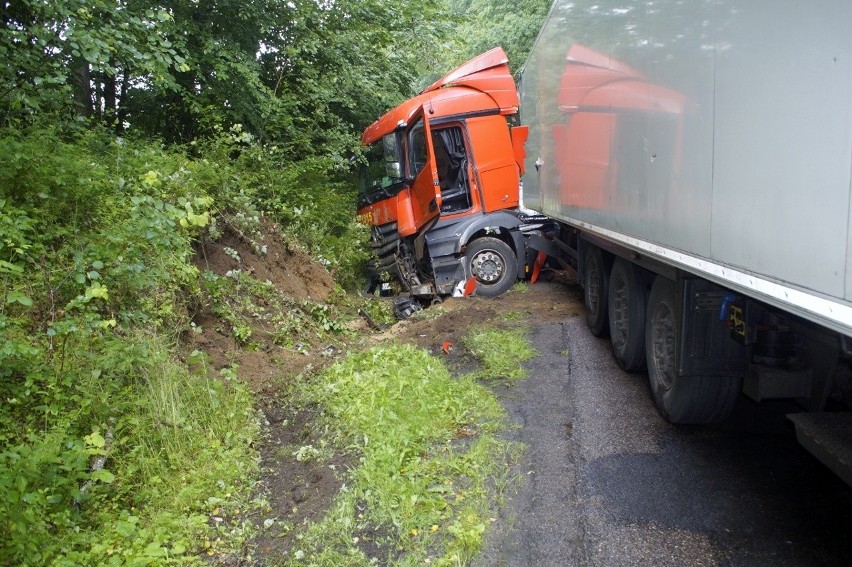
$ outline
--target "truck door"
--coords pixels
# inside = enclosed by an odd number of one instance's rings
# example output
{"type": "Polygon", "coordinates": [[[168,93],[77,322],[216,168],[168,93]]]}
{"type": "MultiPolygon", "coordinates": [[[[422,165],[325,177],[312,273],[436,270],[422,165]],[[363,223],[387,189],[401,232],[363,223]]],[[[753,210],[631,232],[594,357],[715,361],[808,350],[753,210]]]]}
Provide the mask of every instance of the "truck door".
{"type": "Polygon", "coordinates": [[[440,185],[438,177],[437,167],[431,133],[428,121],[421,112],[413,121],[407,135],[407,144],[409,171],[409,177],[412,181],[410,187],[412,211],[417,231],[440,213],[441,202],[440,185]]]}
{"type": "Polygon", "coordinates": [[[449,126],[443,126],[432,130],[432,140],[442,200],[441,213],[446,215],[468,210],[472,207],[470,176],[470,166],[462,126],[453,124],[449,126]]]}

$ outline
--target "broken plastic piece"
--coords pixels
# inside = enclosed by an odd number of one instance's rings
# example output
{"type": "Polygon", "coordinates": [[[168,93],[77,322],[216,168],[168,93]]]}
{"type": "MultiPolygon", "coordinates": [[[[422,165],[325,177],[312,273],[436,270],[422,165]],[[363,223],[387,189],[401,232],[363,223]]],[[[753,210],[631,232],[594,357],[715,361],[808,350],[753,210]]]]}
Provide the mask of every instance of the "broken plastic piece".
{"type": "Polygon", "coordinates": [[[443,341],[442,348],[443,353],[449,355],[452,349],[453,345],[453,343],[449,341],[443,341]]]}
{"type": "Polygon", "coordinates": [[[473,294],[476,290],[477,286],[477,281],[475,277],[470,277],[472,278],[468,279],[464,286],[463,292],[463,296],[469,296],[473,294]]]}
{"type": "Polygon", "coordinates": [[[418,311],[422,309],[422,305],[415,299],[408,297],[403,297],[395,302],[393,309],[394,314],[398,320],[406,319],[418,311]]]}
{"type": "Polygon", "coordinates": [[[452,293],[452,297],[464,297],[469,296],[475,293],[477,285],[477,281],[475,276],[465,280],[459,281],[455,286],[452,293]]]}
{"type": "Polygon", "coordinates": [[[464,287],[466,283],[463,279],[457,283],[454,288],[452,293],[452,297],[463,297],[464,293],[464,287]]]}
{"type": "Polygon", "coordinates": [[[539,251],[534,262],[532,274],[530,280],[531,284],[535,284],[539,277],[541,269],[543,266],[547,258],[547,254],[543,251],[539,251]]]}

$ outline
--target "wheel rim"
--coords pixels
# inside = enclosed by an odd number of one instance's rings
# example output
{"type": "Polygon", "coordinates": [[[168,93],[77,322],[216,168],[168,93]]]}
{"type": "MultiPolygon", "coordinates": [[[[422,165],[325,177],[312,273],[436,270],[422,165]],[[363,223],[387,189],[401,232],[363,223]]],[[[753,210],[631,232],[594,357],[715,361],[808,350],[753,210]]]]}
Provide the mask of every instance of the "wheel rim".
{"type": "Polygon", "coordinates": [[[653,363],[657,371],[656,376],[659,385],[665,390],[669,390],[672,386],[674,379],[675,342],[675,330],[673,314],[667,305],[661,303],[654,311],[652,326],[652,347],[653,363]]]}
{"type": "Polygon", "coordinates": [[[614,346],[619,347],[625,344],[627,338],[629,321],[628,302],[628,287],[626,281],[618,277],[610,283],[613,302],[611,302],[610,311],[613,315],[613,319],[614,325],[611,325],[611,339],[614,346]]]}
{"type": "Polygon", "coordinates": [[[505,262],[502,256],[497,252],[488,248],[477,253],[471,260],[471,269],[477,280],[485,284],[492,284],[499,281],[505,270],[505,262]]]}

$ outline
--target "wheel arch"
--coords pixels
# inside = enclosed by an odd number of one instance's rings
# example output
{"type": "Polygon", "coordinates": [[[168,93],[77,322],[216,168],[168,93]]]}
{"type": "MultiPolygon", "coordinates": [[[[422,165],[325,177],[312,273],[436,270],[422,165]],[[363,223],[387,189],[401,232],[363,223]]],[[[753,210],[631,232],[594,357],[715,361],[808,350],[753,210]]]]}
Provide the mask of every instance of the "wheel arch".
{"type": "Polygon", "coordinates": [[[516,216],[504,211],[500,211],[492,213],[459,219],[439,220],[426,235],[426,239],[431,257],[436,258],[461,255],[468,244],[474,240],[483,236],[488,236],[496,238],[506,243],[513,251],[518,261],[519,269],[519,277],[523,277],[524,263],[524,246],[523,237],[518,228],[522,223],[516,216]]]}
{"type": "Polygon", "coordinates": [[[481,228],[467,237],[460,248],[459,253],[463,253],[466,246],[472,242],[482,237],[488,236],[499,239],[508,245],[515,253],[520,261],[523,248],[522,240],[518,243],[513,233],[508,230],[501,230],[497,232],[490,228],[481,228]]]}

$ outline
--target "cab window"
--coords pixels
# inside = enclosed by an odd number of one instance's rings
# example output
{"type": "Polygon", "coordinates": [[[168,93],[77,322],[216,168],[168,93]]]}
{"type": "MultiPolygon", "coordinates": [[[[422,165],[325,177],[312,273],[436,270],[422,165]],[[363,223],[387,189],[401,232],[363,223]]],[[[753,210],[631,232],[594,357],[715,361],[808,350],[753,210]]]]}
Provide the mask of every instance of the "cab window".
{"type": "Polygon", "coordinates": [[[416,178],[424,167],[428,158],[427,145],[423,120],[421,117],[412,127],[409,131],[408,140],[410,174],[411,178],[416,178]]]}

